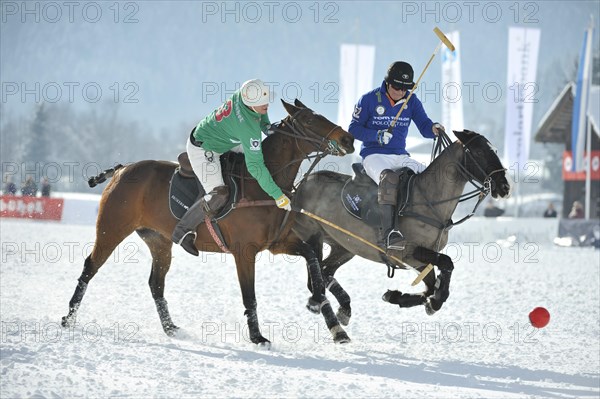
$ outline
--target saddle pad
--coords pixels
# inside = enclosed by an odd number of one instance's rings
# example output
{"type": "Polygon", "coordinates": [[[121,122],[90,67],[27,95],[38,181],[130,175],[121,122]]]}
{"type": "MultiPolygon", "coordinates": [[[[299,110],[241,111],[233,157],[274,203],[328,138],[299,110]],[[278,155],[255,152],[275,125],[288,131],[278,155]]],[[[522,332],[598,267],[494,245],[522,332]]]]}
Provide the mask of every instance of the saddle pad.
{"type": "MultiPolygon", "coordinates": [[[[344,208],[355,217],[364,221],[371,226],[378,226],[380,223],[380,215],[378,209],[378,187],[375,183],[365,172],[361,164],[353,164],[352,166],[355,173],[354,177],[348,180],[343,187],[341,198],[344,208]]],[[[409,200],[410,193],[409,186],[409,182],[412,181],[411,176],[414,176],[414,172],[408,168],[403,168],[397,171],[400,176],[398,202],[398,209],[402,209],[403,205],[409,200]]]]}
{"type": "Polygon", "coordinates": [[[357,175],[346,182],[342,190],[342,202],[345,209],[356,218],[363,220],[370,225],[375,225],[379,224],[380,220],[378,209],[377,196],[377,186],[367,175],[357,175]]]}
{"type": "MultiPolygon", "coordinates": [[[[190,178],[184,177],[179,173],[179,169],[176,169],[170,182],[169,197],[169,205],[171,212],[176,219],[180,220],[187,211],[196,201],[200,196],[204,196],[206,192],[199,181],[195,178],[190,178]]],[[[239,196],[237,183],[232,176],[228,176],[225,180],[226,185],[229,186],[229,198],[227,202],[221,209],[214,219],[219,220],[226,216],[232,209],[232,204],[237,201],[239,196]]]]}
{"type": "MultiPolygon", "coordinates": [[[[170,183],[169,198],[169,206],[172,214],[179,220],[196,200],[196,199],[200,197],[200,185],[196,178],[192,178],[182,177],[179,173],[179,168],[174,173],[170,183]]],[[[204,195],[204,190],[202,190],[202,195],[204,195]]]]}

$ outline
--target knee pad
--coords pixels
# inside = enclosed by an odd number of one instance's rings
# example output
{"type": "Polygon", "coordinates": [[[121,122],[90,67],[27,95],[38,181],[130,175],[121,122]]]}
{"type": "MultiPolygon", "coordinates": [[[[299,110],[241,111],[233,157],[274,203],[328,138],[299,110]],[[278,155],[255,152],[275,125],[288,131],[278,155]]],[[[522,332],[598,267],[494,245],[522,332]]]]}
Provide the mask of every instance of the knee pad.
{"type": "Polygon", "coordinates": [[[397,205],[397,200],[399,180],[399,175],[391,169],[386,169],[381,172],[379,185],[378,192],[378,200],[379,204],[386,205],[397,205]]]}

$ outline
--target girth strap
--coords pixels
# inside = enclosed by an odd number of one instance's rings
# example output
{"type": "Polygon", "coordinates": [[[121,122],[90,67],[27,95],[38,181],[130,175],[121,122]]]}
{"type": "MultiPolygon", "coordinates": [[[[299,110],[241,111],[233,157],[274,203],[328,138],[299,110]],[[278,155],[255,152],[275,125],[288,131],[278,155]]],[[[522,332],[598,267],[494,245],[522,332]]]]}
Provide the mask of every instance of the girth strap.
{"type": "MultiPolygon", "coordinates": [[[[224,242],[224,240],[220,231],[217,233],[212,223],[212,222],[208,216],[205,216],[205,223],[209,232],[211,236],[215,242],[224,253],[228,253],[228,254],[232,253],[230,251],[224,242]]],[[[217,227],[218,229],[218,225],[217,223],[217,227]]]]}

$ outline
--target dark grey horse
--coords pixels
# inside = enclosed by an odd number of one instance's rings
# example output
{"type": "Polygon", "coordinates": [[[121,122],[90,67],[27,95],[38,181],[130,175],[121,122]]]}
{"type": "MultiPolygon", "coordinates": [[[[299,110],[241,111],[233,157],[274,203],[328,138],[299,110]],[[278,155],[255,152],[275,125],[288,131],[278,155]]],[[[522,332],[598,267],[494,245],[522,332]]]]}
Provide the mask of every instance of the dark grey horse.
{"type": "MultiPolygon", "coordinates": [[[[459,202],[468,198],[478,197],[477,206],[489,192],[495,198],[508,196],[510,189],[505,170],[494,148],[484,136],[466,130],[454,133],[459,140],[452,144],[444,132],[438,140],[446,146],[424,172],[410,177],[413,181],[403,190],[410,193],[407,201],[399,206],[397,226],[407,239],[405,249],[401,251],[392,251],[385,255],[375,249],[322,221],[318,221],[303,214],[299,214],[294,230],[297,235],[312,246],[320,259],[325,283],[340,305],[337,316],[342,324],[347,325],[351,312],[349,296],[334,278],[336,270],[356,255],[377,262],[386,263],[392,276],[394,268],[423,270],[430,263],[440,270],[436,279],[435,267],[423,279],[427,290],[417,294],[404,294],[398,291],[389,291],[382,296],[384,300],[402,307],[425,305],[428,314],[432,314],[439,310],[449,295],[449,286],[453,265],[451,258],[440,252],[448,243],[448,230],[455,224],[451,218],[459,202]],[[322,261],[324,241],[332,247],[328,257],[322,261]],[[477,188],[472,193],[463,194],[467,182],[471,182],[477,188]]],[[[372,243],[377,242],[377,230],[360,218],[342,206],[342,196],[349,197],[344,187],[352,177],[347,175],[326,171],[313,174],[299,186],[293,201],[295,210],[304,209],[372,243]]],[[[323,293],[313,293],[307,306],[312,312],[319,312],[319,298],[323,298],[323,293]]],[[[371,188],[376,198],[377,186],[370,180],[371,188]]]]}

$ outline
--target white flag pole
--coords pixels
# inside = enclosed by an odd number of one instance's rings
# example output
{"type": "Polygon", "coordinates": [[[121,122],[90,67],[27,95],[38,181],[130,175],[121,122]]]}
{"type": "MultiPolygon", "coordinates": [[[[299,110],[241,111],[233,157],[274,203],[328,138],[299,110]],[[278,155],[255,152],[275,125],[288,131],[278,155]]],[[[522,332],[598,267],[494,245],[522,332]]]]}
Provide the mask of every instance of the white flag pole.
{"type": "Polygon", "coordinates": [[[585,171],[586,172],[585,189],[585,219],[589,220],[591,216],[590,212],[591,192],[591,176],[592,152],[591,143],[592,139],[591,134],[592,128],[591,124],[591,120],[588,116],[586,127],[586,145],[587,159],[587,163],[585,171]]]}

